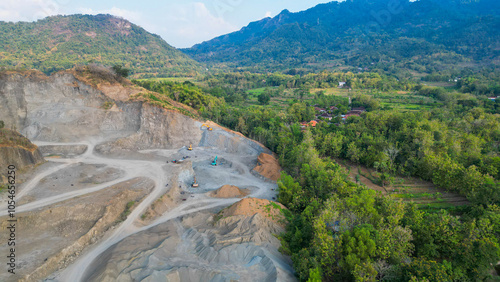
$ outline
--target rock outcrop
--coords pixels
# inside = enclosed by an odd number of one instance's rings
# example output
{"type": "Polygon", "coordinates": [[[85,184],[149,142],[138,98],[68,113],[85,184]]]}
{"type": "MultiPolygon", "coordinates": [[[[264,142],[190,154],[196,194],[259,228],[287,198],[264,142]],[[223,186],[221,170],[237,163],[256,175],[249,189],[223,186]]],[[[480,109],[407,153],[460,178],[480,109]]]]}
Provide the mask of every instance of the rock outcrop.
{"type": "MultiPolygon", "coordinates": [[[[135,95],[148,90],[133,85],[128,80],[110,81],[84,75],[76,71],[69,71],[57,73],[49,77],[35,71],[28,72],[0,72],[0,119],[5,122],[6,127],[14,127],[31,140],[57,142],[77,142],[83,138],[104,139],[114,135],[116,140],[101,145],[96,148],[100,152],[107,153],[122,149],[127,150],[154,149],[168,149],[177,148],[190,144],[196,147],[214,147],[227,152],[250,155],[270,152],[267,148],[241,135],[220,126],[210,123],[214,127],[213,131],[201,130],[202,122],[175,111],[148,104],[135,95]]],[[[174,101],[169,101],[174,107],[193,114],[195,110],[174,101]]]]}
{"type": "MultiPolygon", "coordinates": [[[[45,161],[40,151],[37,146],[33,144],[26,138],[17,132],[5,129],[0,129],[0,167],[2,172],[6,171],[8,166],[13,165],[18,169],[23,169],[28,167],[32,167],[45,161]]],[[[0,183],[2,182],[0,178],[0,183]]]]}

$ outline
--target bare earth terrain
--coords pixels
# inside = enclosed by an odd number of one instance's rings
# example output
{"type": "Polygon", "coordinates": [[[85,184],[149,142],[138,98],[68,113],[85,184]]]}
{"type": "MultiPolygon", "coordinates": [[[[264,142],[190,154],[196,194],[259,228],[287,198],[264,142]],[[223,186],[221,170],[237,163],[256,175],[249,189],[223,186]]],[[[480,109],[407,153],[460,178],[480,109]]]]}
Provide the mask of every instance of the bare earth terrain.
{"type": "MultiPolygon", "coordinates": [[[[272,200],[276,195],[276,183],[253,171],[261,154],[270,152],[261,145],[240,135],[213,124],[213,131],[201,129],[201,122],[172,111],[168,111],[135,101],[115,101],[114,109],[109,111],[102,108],[102,103],[112,98],[85,84],[70,74],[58,74],[49,78],[29,77],[13,73],[0,83],[0,98],[7,111],[0,110],[0,119],[14,124],[37,145],[47,161],[23,176],[23,181],[18,185],[16,214],[17,222],[16,276],[0,271],[0,281],[251,281],[295,281],[290,260],[278,252],[280,242],[274,235],[283,231],[282,226],[258,210],[251,211],[246,215],[226,213],[243,197],[272,200]],[[211,165],[216,155],[218,159],[216,167],[211,165]],[[195,176],[199,186],[191,187],[195,176]],[[194,150],[187,151],[188,144],[193,144],[194,150]],[[223,219],[218,213],[225,208],[223,219]],[[183,160],[179,164],[172,160],[183,160]]],[[[7,223],[7,199],[4,193],[0,205],[0,221],[4,231],[7,223]]],[[[8,252],[7,245],[1,244],[0,255],[8,252]]],[[[1,232],[0,239],[5,242],[8,236],[7,232],[1,232]]],[[[122,88],[107,87],[114,95],[122,88]]],[[[3,254],[0,264],[6,264],[3,254]]]]}

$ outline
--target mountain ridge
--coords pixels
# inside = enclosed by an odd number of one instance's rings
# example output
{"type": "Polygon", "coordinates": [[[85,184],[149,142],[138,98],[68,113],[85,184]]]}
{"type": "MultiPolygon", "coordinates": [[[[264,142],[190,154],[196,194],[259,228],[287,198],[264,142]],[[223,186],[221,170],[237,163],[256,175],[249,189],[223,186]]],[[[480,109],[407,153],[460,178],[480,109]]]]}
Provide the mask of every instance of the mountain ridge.
{"type": "Polygon", "coordinates": [[[130,69],[133,77],[158,76],[195,75],[201,68],[200,64],[187,57],[155,34],[150,33],[141,27],[127,20],[106,14],[92,15],[77,14],[66,16],[52,16],[33,22],[0,22],[0,66],[7,68],[18,68],[37,69],[48,74],[64,69],[68,69],[80,64],[97,63],[108,65],[120,64],[130,69]]]}
{"type": "Polygon", "coordinates": [[[213,65],[228,65],[232,67],[265,68],[277,69],[291,67],[304,67],[318,64],[320,69],[331,64],[338,66],[367,67],[372,63],[385,62],[378,67],[390,67],[390,63],[399,62],[403,68],[415,70],[423,66],[430,68],[422,72],[431,72],[452,67],[457,62],[465,65],[471,60],[478,63],[491,62],[498,64],[499,60],[500,30],[500,4],[491,0],[476,1],[469,3],[457,0],[422,0],[413,2],[390,0],[352,0],[354,1],[334,2],[318,5],[305,11],[294,13],[284,10],[274,18],[267,18],[251,23],[238,31],[215,38],[182,50],[197,61],[213,65]],[[433,56],[442,56],[438,63],[430,62],[433,56]],[[409,67],[404,64],[416,64],[409,67]]]}

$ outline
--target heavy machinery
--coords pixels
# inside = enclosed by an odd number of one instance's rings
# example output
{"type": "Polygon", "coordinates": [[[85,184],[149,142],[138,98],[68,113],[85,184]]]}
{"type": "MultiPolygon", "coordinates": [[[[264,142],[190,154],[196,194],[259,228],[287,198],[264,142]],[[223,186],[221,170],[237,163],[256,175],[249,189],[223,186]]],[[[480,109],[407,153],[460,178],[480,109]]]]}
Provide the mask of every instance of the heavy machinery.
{"type": "Polygon", "coordinates": [[[207,127],[208,130],[211,131],[213,130],[211,127],[206,124],[202,124],[201,129],[203,129],[203,127],[207,127]]]}
{"type": "Polygon", "coordinates": [[[192,145],[191,143],[188,149],[190,151],[192,151],[193,150],[192,145]]]}
{"type": "Polygon", "coordinates": [[[196,177],[194,177],[194,180],[192,184],[192,187],[198,187],[199,185],[197,182],[196,177]]]}
{"type": "Polygon", "coordinates": [[[218,165],[217,164],[217,156],[216,156],[211,165],[214,166],[218,165]]]}

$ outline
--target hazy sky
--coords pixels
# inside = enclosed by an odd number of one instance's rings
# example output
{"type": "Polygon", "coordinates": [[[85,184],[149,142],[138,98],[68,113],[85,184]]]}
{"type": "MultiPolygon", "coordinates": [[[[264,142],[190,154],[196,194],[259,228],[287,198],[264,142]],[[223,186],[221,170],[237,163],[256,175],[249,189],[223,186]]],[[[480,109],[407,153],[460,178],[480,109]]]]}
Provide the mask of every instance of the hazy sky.
{"type": "Polygon", "coordinates": [[[258,20],[268,16],[275,17],[282,9],[287,9],[293,12],[304,10],[321,3],[331,2],[333,0],[274,0],[270,1],[258,0],[190,0],[179,1],[167,0],[157,1],[147,0],[37,0],[0,0],[0,21],[34,21],[51,15],[80,13],[89,14],[107,13],[125,18],[151,32],[159,35],[170,44],[179,48],[188,47],[223,34],[238,30],[252,21],[258,20]]]}

